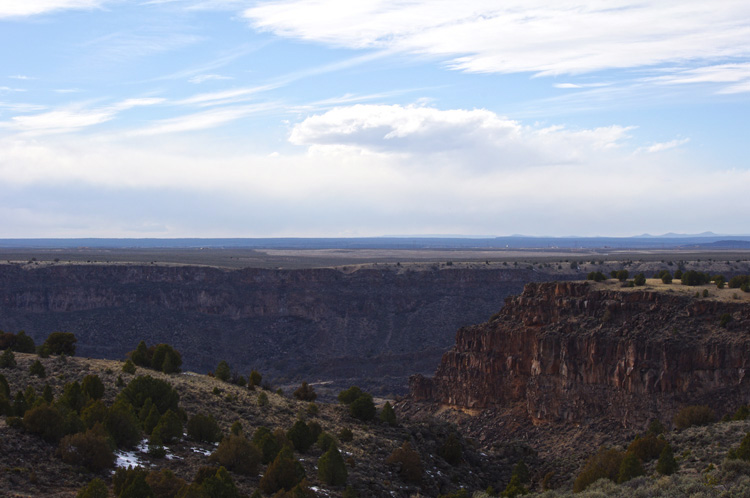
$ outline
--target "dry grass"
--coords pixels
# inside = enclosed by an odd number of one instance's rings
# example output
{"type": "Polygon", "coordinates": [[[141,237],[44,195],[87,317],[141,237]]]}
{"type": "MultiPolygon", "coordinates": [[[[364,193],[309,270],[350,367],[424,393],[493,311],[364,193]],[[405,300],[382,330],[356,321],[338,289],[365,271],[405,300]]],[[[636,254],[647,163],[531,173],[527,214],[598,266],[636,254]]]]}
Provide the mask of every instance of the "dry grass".
{"type": "Polygon", "coordinates": [[[746,302],[750,301],[750,293],[746,293],[739,289],[731,289],[727,287],[719,290],[715,284],[710,284],[694,286],[687,286],[676,280],[669,284],[665,284],[659,279],[648,278],[644,286],[636,287],[622,287],[622,284],[618,280],[612,279],[599,283],[591,282],[595,289],[609,289],[616,290],[628,293],[631,292],[653,291],[676,295],[691,296],[695,296],[696,292],[700,294],[700,299],[707,299],[726,302],[746,302]],[[704,289],[708,291],[708,297],[702,297],[704,289]]]}

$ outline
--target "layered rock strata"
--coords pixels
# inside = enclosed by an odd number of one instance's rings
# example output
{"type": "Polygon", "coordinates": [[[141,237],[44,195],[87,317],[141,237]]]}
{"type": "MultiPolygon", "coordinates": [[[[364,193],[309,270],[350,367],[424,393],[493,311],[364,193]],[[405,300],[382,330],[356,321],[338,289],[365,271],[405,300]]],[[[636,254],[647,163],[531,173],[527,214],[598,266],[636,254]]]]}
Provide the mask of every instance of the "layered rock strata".
{"type": "Polygon", "coordinates": [[[444,355],[434,377],[413,376],[410,383],[411,398],[416,401],[431,401],[466,409],[520,409],[535,423],[590,420],[599,417],[621,421],[624,425],[645,423],[654,415],[668,420],[680,406],[691,404],[710,404],[721,415],[750,400],[750,305],[745,301],[724,301],[700,298],[683,293],[648,290],[623,290],[610,285],[567,282],[528,284],[520,295],[507,298],[501,311],[487,323],[461,328],[457,333],[455,346],[444,355]],[[722,317],[726,314],[732,319],[722,326],[722,317]]]}
{"type": "Polygon", "coordinates": [[[431,371],[452,342],[457,327],[486,320],[509,294],[519,292],[526,281],[553,278],[537,271],[513,269],[409,271],[390,269],[366,269],[348,273],[332,269],[273,270],[249,269],[227,271],[206,267],[142,265],[65,265],[27,269],[14,265],[0,265],[0,329],[12,332],[24,330],[39,342],[55,329],[72,332],[78,337],[78,355],[120,359],[143,339],[150,345],[166,341],[184,354],[184,368],[204,372],[214,369],[220,359],[245,376],[253,368],[260,370],[268,380],[291,384],[306,381],[342,379],[344,389],[352,384],[373,388],[383,385],[405,392],[409,374],[431,371]]]}

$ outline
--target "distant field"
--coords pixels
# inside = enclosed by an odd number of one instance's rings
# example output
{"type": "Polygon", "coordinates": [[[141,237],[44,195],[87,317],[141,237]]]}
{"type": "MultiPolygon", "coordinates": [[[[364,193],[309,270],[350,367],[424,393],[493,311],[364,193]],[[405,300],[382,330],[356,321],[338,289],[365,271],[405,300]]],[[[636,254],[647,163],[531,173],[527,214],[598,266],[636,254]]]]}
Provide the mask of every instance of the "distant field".
{"type": "Polygon", "coordinates": [[[397,265],[414,270],[434,269],[435,265],[480,268],[497,267],[497,263],[518,266],[543,264],[552,270],[559,266],[568,267],[573,260],[587,267],[597,268],[600,262],[609,266],[629,261],[651,263],[687,261],[698,262],[712,271],[746,271],[750,262],[750,250],[618,250],[564,249],[505,250],[499,249],[302,249],[183,248],[109,249],[99,248],[33,249],[7,248],[0,250],[0,262],[29,265],[60,264],[132,264],[195,265],[234,269],[247,267],[292,269],[330,267],[340,267],[346,271],[378,265],[397,265]]]}

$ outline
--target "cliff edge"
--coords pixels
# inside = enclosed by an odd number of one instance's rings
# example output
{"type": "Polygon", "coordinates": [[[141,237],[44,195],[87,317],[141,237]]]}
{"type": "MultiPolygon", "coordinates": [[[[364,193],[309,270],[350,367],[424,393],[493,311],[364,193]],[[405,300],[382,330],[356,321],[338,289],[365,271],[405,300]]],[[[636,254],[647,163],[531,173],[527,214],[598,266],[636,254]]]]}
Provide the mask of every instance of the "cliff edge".
{"type": "Polygon", "coordinates": [[[520,295],[506,298],[504,307],[488,323],[461,328],[457,333],[455,346],[445,353],[434,377],[413,376],[410,380],[410,400],[435,403],[472,412],[503,410],[538,426],[552,423],[606,420],[627,426],[644,427],[652,417],[668,422],[680,407],[690,404],[709,404],[721,415],[750,400],[750,382],[746,374],[750,365],[750,303],[746,300],[699,298],[690,293],[645,288],[621,289],[612,283],[565,282],[527,284],[520,295]]]}

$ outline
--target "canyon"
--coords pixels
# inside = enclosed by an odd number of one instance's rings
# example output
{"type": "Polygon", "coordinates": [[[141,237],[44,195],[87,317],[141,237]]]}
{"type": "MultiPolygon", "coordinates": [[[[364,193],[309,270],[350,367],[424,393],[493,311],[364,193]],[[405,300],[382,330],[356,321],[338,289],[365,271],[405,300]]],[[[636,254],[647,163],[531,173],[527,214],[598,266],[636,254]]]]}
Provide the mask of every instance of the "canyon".
{"type": "Polygon", "coordinates": [[[171,344],[183,354],[183,368],[203,373],[214,369],[222,359],[243,376],[256,369],[278,386],[306,381],[324,383],[335,389],[357,384],[383,394],[405,393],[409,374],[432,372],[444,352],[452,345],[457,327],[484,321],[500,307],[506,296],[521,291],[525,282],[551,280],[553,275],[531,269],[451,269],[444,265],[423,271],[411,271],[392,265],[346,272],[340,269],[222,269],[209,267],[136,264],[24,266],[8,264],[0,265],[0,329],[11,332],[24,330],[39,343],[52,331],[74,332],[78,340],[77,355],[120,360],[140,342],[171,344]]]}

